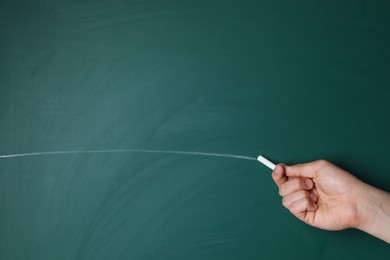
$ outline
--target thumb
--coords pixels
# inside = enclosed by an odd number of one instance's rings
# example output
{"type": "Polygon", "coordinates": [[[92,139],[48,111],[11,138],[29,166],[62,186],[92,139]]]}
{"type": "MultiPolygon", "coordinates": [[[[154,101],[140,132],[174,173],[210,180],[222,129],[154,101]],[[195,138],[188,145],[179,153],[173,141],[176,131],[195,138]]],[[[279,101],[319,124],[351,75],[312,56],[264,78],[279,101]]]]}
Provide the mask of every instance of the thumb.
{"type": "Polygon", "coordinates": [[[311,179],[315,178],[315,169],[312,164],[313,163],[306,163],[302,164],[298,164],[290,166],[285,166],[285,172],[286,176],[291,177],[300,177],[311,178],[311,179]]]}

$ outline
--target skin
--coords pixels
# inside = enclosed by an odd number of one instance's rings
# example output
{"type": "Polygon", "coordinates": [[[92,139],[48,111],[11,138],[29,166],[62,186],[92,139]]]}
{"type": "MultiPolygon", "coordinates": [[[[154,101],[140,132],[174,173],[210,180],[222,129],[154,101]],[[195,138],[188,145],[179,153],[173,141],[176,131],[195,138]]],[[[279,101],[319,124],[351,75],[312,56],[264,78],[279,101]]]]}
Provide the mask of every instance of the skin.
{"type": "Polygon", "coordinates": [[[319,160],[313,162],[288,166],[282,164],[278,164],[272,174],[272,177],[279,189],[279,193],[282,197],[282,203],[291,213],[304,222],[312,226],[326,230],[340,230],[348,228],[356,228],[368,233],[390,243],[390,194],[367,184],[361,181],[348,172],[325,160],[319,160]]]}

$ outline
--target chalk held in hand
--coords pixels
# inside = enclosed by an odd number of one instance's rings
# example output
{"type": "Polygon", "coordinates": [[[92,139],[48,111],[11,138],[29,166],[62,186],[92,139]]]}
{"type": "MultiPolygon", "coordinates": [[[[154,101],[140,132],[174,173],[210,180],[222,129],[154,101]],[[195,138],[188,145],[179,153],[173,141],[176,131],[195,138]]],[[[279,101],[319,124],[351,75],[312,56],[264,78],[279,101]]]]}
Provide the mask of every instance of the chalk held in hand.
{"type": "Polygon", "coordinates": [[[259,155],[257,159],[260,162],[271,169],[272,170],[274,170],[276,166],[276,165],[261,155],[259,155]]]}

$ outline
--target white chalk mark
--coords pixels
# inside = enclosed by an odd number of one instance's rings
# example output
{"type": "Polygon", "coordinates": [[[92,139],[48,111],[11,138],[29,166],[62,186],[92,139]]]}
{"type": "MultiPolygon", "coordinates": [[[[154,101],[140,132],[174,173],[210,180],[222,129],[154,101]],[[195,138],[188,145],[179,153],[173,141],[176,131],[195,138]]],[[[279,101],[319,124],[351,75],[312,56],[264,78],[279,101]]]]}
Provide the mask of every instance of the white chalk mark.
{"type": "Polygon", "coordinates": [[[248,160],[256,160],[256,158],[246,156],[230,154],[213,153],[192,151],[187,151],[165,150],[159,150],[137,149],[109,149],[107,150],[80,150],[58,151],[34,152],[30,153],[10,154],[4,155],[0,155],[0,159],[3,158],[26,157],[38,156],[53,155],[79,154],[87,154],[110,153],[149,153],[170,154],[186,155],[203,156],[221,157],[230,158],[248,160]]]}

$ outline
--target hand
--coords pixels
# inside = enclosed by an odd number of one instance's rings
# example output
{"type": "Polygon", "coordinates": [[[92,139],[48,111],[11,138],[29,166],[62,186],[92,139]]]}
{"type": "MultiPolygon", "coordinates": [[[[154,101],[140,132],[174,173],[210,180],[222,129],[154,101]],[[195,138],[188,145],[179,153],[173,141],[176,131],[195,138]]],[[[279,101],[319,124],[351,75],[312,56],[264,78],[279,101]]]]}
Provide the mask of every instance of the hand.
{"type": "Polygon", "coordinates": [[[289,166],[278,164],[272,174],[273,179],[279,188],[279,192],[283,199],[283,205],[288,209],[298,218],[308,224],[322,229],[331,230],[339,230],[347,228],[357,228],[390,243],[390,194],[367,184],[361,181],[346,171],[324,160],[319,160],[314,162],[289,166]]]}
{"type": "Polygon", "coordinates": [[[311,163],[302,164],[291,166],[277,165],[272,175],[275,182],[279,188],[279,192],[283,199],[283,205],[288,209],[298,218],[308,224],[322,229],[331,230],[337,230],[359,226],[357,200],[362,187],[365,184],[349,173],[328,162],[323,160],[319,160],[311,163]]]}

